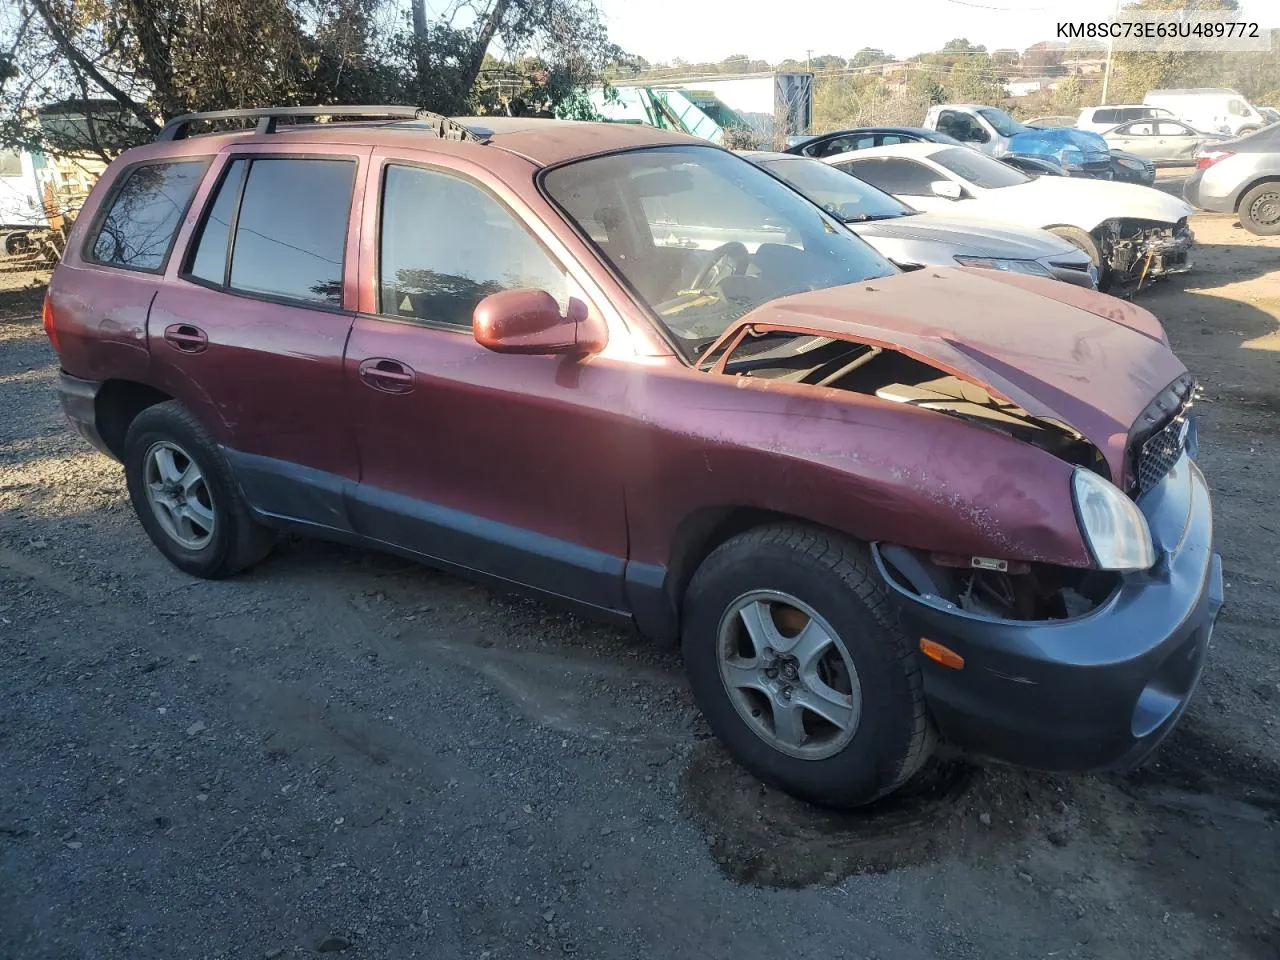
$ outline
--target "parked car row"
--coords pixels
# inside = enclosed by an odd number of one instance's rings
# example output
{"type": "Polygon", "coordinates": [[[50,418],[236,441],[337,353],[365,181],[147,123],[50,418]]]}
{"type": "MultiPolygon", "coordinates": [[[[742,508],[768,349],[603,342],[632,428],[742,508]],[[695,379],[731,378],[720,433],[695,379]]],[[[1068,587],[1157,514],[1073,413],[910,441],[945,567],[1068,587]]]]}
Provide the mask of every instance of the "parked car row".
{"type": "Polygon", "coordinates": [[[935,203],[955,211],[1089,206],[1081,187],[1109,191],[1112,218],[1143,188],[1051,176],[1032,181],[994,159],[949,143],[884,146],[819,160],[767,155],[747,160],[704,141],[646,126],[512,118],[449,119],[402,108],[320,106],[200,114],[172,120],[156,141],[118,157],[91,194],[48,289],[43,321],[63,368],[58,389],[70,421],[97,448],[120,461],[143,530],[180,572],[228,578],[264,559],[282,530],[380,549],[541,596],[656,638],[679,638],[692,691],[713,730],[747,769],[799,797],[839,807],[866,803],[902,787],[925,764],[937,739],[1012,762],[1065,771],[1135,764],[1177,724],[1196,686],[1223,592],[1207,485],[1195,463],[1194,382],[1150,312],[1085,288],[1066,244],[1038,256],[1040,237],[911,214],[837,169],[837,163],[920,165],[935,203]],[[932,262],[928,269],[900,270],[881,251],[932,262]]]}

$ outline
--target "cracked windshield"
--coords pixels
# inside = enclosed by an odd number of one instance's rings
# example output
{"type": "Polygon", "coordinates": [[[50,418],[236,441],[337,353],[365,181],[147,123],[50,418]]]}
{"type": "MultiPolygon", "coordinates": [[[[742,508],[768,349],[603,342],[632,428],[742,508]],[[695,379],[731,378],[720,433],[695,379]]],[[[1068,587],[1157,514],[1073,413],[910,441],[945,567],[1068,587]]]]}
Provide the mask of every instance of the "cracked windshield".
{"type": "Polygon", "coordinates": [[[647,305],[692,353],[719,337],[735,321],[766,302],[795,293],[854,283],[895,272],[894,267],[837,221],[752,164],[718,150],[700,147],[637,150],[578,162],[548,173],[545,187],[647,305]]]}

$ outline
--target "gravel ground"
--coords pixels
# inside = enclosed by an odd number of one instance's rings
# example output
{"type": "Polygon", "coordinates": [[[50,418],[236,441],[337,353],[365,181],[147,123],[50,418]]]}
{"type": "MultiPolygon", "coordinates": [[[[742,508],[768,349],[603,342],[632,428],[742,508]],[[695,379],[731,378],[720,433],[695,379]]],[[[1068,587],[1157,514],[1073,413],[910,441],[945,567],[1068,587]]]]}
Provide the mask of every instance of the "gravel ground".
{"type": "Polygon", "coordinates": [[[1208,392],[1201,433],[1203,465],[1213,484],[1228,587],[1203,686],[1183,724],[1152,763],[1129,777],[1051,777],[945,756],[907,794],[855,815],[825,814],[763,789],[724,757],[692,707],[675,652],[388,557],[312,542],[289,542],[256,571],[224,583],[193,581],[161,561],[132,517],[118,465],[90,451],[65,428],[52,390],[57,365],[39,327],[40,277],[0,275],[0,730],[0,958],[272,958],[331,953],[370,958],[674,958],[812,956],[867,958],[1276,958],[1280,953],[1280,777],[1276,494],[1280,352],[1280,239],[1260,242],[1222,218],[1197,217],[1199,271],[1143,294],[1208,392]]]}

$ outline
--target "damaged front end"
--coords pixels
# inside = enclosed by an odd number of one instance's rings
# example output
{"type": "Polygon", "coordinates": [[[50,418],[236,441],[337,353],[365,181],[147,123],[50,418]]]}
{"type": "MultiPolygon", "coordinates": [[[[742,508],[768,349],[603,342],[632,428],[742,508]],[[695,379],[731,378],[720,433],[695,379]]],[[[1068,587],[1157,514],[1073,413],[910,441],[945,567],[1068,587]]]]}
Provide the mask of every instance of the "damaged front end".
{"type": "Polygon", "coordinates": [[[1035,415],[988,387],[893,347],[835,336],[825,331],[795,326],[744,324],[716,343],[703,354],[699,366],[713,373],[837,389],[932,411],[993,430],[1043,450],[1064,461],[1109,476],[1108,465],[1102,452],[1080,433],[1059,420],[1035,415]]]}
{"type": "Polygon", "coordinates": [[[1117,219],[1108,221],[1099,229],[1100,253],[1110,272],[1112,285],[1139,288],[1153,279],[1188,272],[1192,267],[1190,251],[1195,239],[1186,217],[1176,223],[1131,219],[1117,219]]]}

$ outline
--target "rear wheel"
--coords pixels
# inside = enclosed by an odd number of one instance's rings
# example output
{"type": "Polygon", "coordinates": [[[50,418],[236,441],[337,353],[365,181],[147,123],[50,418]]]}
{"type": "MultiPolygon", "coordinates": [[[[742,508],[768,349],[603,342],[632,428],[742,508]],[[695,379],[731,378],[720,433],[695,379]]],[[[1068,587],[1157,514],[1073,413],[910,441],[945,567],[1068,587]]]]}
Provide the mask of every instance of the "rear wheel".
{"type": "Polygon", "coordinates": [[[142,526],[158,549],[179,569],[194,576],[216,579],[230,576],[262,559],[273,546],[274,534],[253,520],[226,463],[215,443],[197,419],[178,402],[169,401],[146,408],[130,424],[123,449],[126,478],[132,504],[142,526]]]}
{"type": "Polygon", "coordinates": [[[738,761],[761,779],[803,799],[836,808],[864,805],[902,786],[928,758],[932,742],[917,654],[862,546],[827,533],[798,526],[768,526],[737,536],[716,549],[696,572],[685,599],[682,649],[693,693],[713,729],[738,761]]]}
{"type": "Polygon", "coordinates": [[[1239,218],[1242,225],[1253,234],[1267,236],[1280,234],[1280,180],[1256,185],[1242,196],[1239,207],[1239,218]]]}

